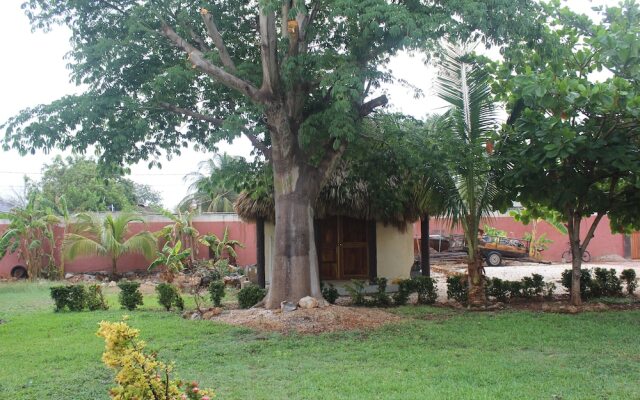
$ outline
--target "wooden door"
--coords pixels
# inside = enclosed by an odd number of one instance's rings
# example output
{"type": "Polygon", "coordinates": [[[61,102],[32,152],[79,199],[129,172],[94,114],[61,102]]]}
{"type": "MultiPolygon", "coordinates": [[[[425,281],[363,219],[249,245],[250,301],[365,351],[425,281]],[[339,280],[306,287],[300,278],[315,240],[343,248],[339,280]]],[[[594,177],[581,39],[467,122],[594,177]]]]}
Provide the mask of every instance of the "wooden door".
{"type": "Polygon", "coordinates": [[[640,232],[636,232],[631,235],[631,258],[634,259],[640,259],[640,232]]]}
{"type": "Polygon", "coordinates": [[[341,254],[340,259],[340,279],[354,279],[359,278],[363,279],[368,277],[368,252],[367,229],[366,221],[350,218],[343,217],[339,219],[340,231],[340,241],[339,245],[341,254]]]}
{"type": "Polygon", "coordinates": [[[318,255],[321,280],[333,280],[364,279],[368,277],[369,270],[367,225],[366,221],[343,217],[332,217],[318,221],[318,255]]]}

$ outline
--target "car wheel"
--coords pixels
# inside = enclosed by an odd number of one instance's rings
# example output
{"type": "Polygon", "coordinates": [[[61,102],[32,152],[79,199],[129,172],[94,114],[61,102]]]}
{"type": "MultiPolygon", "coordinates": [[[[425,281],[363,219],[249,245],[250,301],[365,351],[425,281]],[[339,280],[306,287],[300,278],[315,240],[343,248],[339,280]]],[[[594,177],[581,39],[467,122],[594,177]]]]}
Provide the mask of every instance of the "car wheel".
{"type": "Polygon", "coordinates": [[[27,279],[28,275],[27,269],[21,266],[15,266],[11,271],[11,277],[12,277],[16,279],[27,279]]]}
{"type": "Polygon", "coordinates": [[[497,266],[501,265],[502,261],[502,257],[500,253],[495,251],[487,254],[486,259],[488,266],[497,266]]]}

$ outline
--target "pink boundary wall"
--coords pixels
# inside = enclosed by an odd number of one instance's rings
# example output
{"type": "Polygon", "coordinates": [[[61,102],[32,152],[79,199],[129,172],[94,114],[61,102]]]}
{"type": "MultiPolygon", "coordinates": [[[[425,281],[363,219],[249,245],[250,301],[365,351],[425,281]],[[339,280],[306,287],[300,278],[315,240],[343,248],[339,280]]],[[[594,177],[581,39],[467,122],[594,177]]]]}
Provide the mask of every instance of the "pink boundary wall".
{"type": "MultiPolygon", "coordinates": [[[[600,222],[587,249],[590,253],[593,259],[600,257],[613,255],[624,256],[624,235],[611,233],[608,217],[604,217],[600,222]]],[[[569,235],[563,235],[547,222],[542,221],[537,224],[537,235],[544,233],[554,242],[542,254],[543,259],[548,261],[559,262],[564,251],[568,249],[569,235]]],[[[522,238],[526,232],[532,231],[532,225],[524,225],[509,216],[497,216],[482,220],[481,227],[487,225],[505,231],[509,237],[522,238]]],[[[461,233],[461,228],[451,229],[449,224],[445,220],[432,218],[430,222],[430,234],[438,234],[461,233]]],[[[584,239],[594,217],[582,221],[581,228],[581,234],[584,239]]],[[[414,227],[414,238],[420,238],[421,233],[420,224],[416,223],[414,227]]]]}
{"type": "MultiPolygon", "coordinates": [[[[226,226],[229,230],[229,237],[244,244],[246,248],[237,250],[238,255],[237,260],[239,265],[250,265],[256,263],[256,233],[255,224],[242,222],[237,215],[230,213],[205,213],[194,218],[194,227],[202,234],[213,233],[221,237],[226,226]]],[[[74,273],[83,272],[110,271],[110,263],[109,258],[94,256],[91,257],[81,257],[71,262],[67,261],[65,265],[65,271],[74,273]]],[[[172,222],[168,219],[157,215],[145,215],[146,223],[134,223],[130,225],[130,232],[133,234],[146,229],[152,232],[157,231],[172,222]]],[[[123,272],[146,269],[152,260],[146,260],[142,255],[127,255],[120,258],[118,262],[118,271],[123,272]]],[[[0,277],[8,277],[13,267],[24,264],[16,254],[9,254],[0,260],[0,277]]],[[[201,243],[198,247],[197,259],[209,259],[208,249],[201,243]]],[[[56,240],[59,245],[62,240],[62,227],[55,227],[56,240]]],[[[6,229],[8,221],[0,220],[0,233],[6,229]]],[[[59,252],[55,257],[59,262],[59,252]]]]}

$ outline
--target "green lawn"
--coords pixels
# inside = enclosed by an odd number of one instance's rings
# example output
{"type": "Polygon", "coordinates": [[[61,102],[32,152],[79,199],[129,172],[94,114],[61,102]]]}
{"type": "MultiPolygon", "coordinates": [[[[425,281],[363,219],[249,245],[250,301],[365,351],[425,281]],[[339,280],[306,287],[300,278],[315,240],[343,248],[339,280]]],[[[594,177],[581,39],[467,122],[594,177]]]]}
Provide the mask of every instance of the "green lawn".
{"type": "MultiPolygon", "coordinates": [[[[198,380],[202,386],[215,389],[219,399],[640,399],[640,312],[586,313],[572,316],[523,312],[471,313],[426,307],[404,307],[393,311],[408,317],[406,322],[374,331],[305,336],[264,333],[203,321],[182,320],[177,314],[161,311],[152,297],[146,297],[144,310],[129,312],[131,325],[140,329],[151,350],[157,350],[163,360],[175,360],[178,374],[184,378],[198,380]]],[[[0,399],[105,399],[114,375],[99,362],[104,342],[94,334],[100,320],[119,320],[125,312],[117,308],[115,296],[108,297],[113,309],[105,312],[53,313],[47,284],[0,284],[0,318],[7,321],[0,326],[0,399]]]]}

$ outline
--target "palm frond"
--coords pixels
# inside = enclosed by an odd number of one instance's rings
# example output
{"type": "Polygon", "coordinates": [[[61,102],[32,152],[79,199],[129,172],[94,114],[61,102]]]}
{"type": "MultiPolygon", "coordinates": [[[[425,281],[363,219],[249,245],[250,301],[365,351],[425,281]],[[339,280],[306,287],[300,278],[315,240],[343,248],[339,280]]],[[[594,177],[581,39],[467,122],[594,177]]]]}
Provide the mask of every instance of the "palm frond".
{"type": "Polygon", "coordinates": [[[67,259],[72,260],[78,257],[83,256],[100,255],[104,255],[108,254],[107,249],[99,243],[89,238],[73,233],[66,234],[63,244],[63,250],[67,259]]]}
{"type": "Polygon", "coordinates": [[[149,259],[153,258],[156,254],[157,250],[157,242],[155,238],[151,233],[147,231],[143,231],[134,235],[122,243],[121,248],[121,254],[129,253],[133,253],[142,254],[145,258],[149,259]]]}

